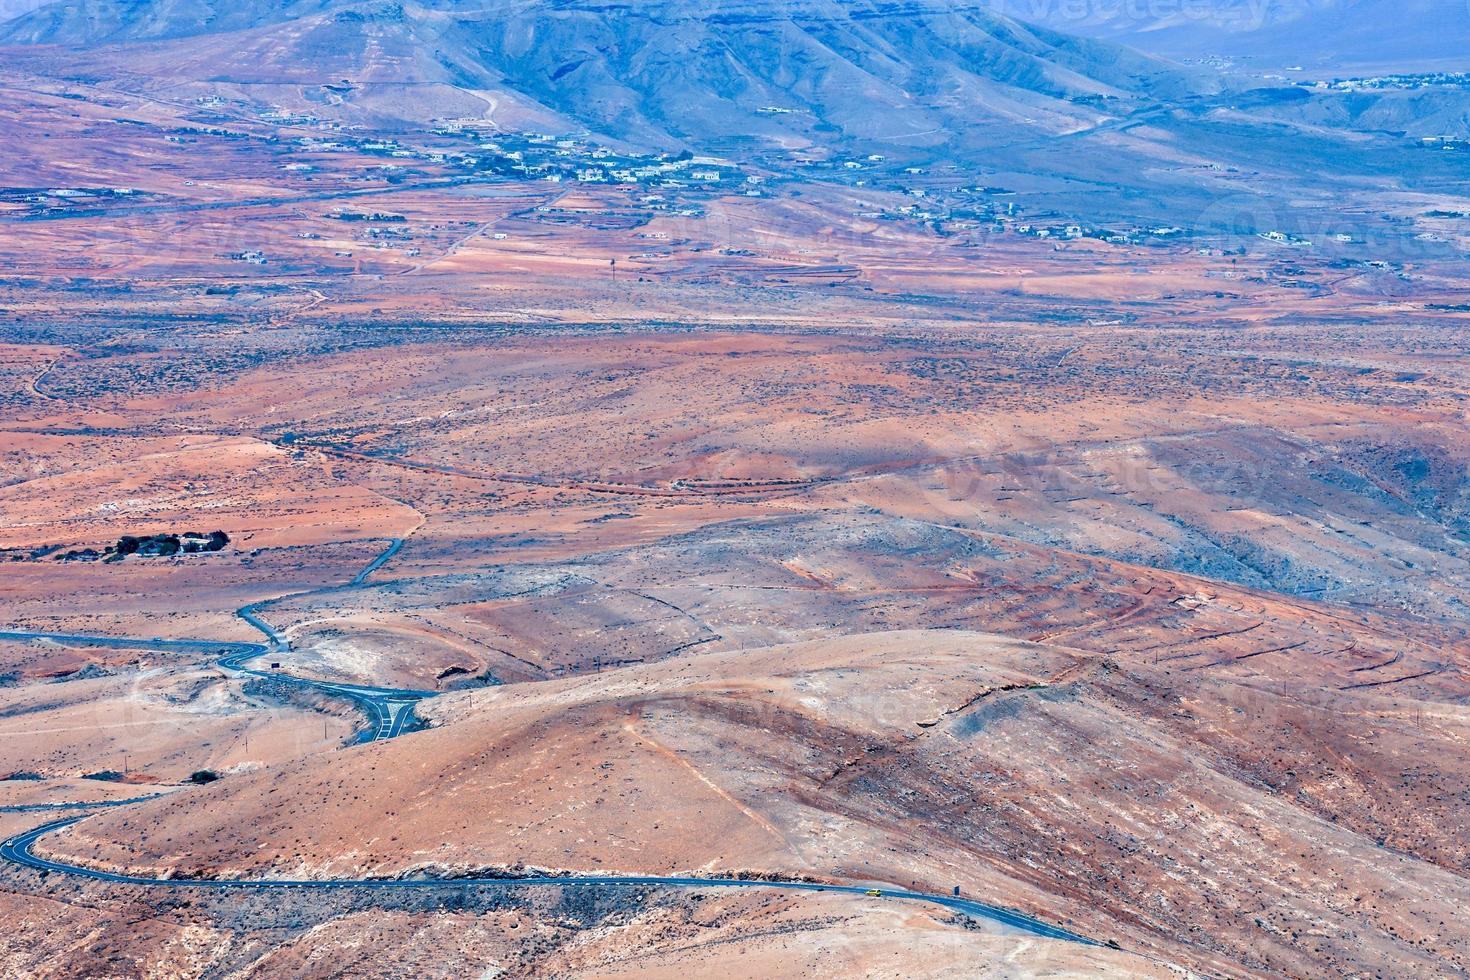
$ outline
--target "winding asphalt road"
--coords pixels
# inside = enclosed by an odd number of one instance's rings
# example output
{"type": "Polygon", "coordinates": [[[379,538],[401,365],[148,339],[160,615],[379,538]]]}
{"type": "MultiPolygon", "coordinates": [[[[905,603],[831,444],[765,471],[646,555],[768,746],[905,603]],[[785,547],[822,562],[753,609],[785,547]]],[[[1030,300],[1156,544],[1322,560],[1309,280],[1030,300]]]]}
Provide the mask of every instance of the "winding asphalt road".
{"type": "MultiPolygon", "coordinates": [[[[1008,926],[1033,935],[1097,946],[1097,941],[1013,910],[956,896],[837,883],[672,876],[570,876],[510,878],[285,880],[279,879],[166,879],[118,874],[36,856],[32,847],[44,836],[85,820],[89,813],[52,821],[0,842],[0,859],[34,870],[114,884],[173,889],[458,889],[466,886],[512,888],[559,886],[610,888],[758,888],[830,893],[928,903],[1008,926]]],[[[49,641],[102,647],[222,654],[217,664],[230,673],[250,675],[349,701],[366,715],[370,723],[354,740],[360,743],[398,737],[413,718],[414,704],[438,692],[335,683],[247,666],[248,661],[289,650],[289,639],[256,614],[265,606],[282,600],[361,588],[370,575],[401,550],[403,540],[395,539],[347,584],[320,588],[247,605],[236,614],[267,638],[266,643],[187,639],[150,639],[23,631],[0,631],[0,640],[49,641]]],[[[65,809],[102,809],[141,803],[156,796],[135,799],[89,803],[66,803],[0,808],[0,812],[40,812],[65,809]]]]}
{"type": "Polygon", "coordinates": [[[635,888],[639,887],[718,888],[745,887],[830,893],[924,902],[1007,925],[1033,935],[1099,946],[1096,941],[1012,910],[962,898],[904,890],[876,889],[857,885],[794,881],[668,876],[554,876],[509,878],[288,880],[284,879],[167,879],[117,874],[39,857],[31,849],[41,837],[81,821],[85,816],[55,820],[0,843],[0,858],[39,871],[64,874],[107,883],[158,888],[219,890],[296,888],[317,890],[358,888],[383,890],[458,889],[470,886],[513,888],[557,886],[635,888]]]}

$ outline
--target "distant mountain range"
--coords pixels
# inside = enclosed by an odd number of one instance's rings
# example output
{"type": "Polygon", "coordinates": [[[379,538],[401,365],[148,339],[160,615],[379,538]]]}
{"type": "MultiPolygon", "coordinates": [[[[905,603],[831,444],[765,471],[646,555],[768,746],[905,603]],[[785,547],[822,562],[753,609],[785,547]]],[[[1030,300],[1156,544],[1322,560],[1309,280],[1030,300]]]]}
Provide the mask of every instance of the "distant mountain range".
{"type": "MultiPolygon", "coordinates": [[[[33,0],[0,0],[1,41],[89,46],[255,30],[301,18],[357,13],[372,21],[431,18],[442,26],[479,24],[490,30],[485,40],[493,41],[495,26],[523,28],[530,17],[587,30],[589,20],[599,21],[615,35],[632,25],[743,25],[753,32],[783,24],[800,32],[811,22],[865,24],[882,35],[881,20],[913,18],[917,34],[930,33],[959,42],[974,29],[990,34],[990,25],[1020,21],[1068,34],[1112,41],[1176,61],[1219,57],[1257,68],[1431,70],[1470,66],[1470,4],[1459,0],[1177,0],[918,0],[886,3],[873,0],[801,0],[780,4],[746,0],[650,0],[633,4],[614,0],[493,0],[475,5],[443,0],[367,4],[329,0],[33,0]],[[951,22],[937,29],[936,18],[951,22]]],[[[559,41],[561,32],[552,31],[545,41],[559,41]]],[[[638,31],[623,39],[636,42],[638,31]]]]}
{"type": "Polygon", "coordinates": [[[1157,100],[1184,98],[1213,88],[1211,79],[1114,44],[1026,25],[958,0],[645,0],[517,0],[466,7],[452,2],[343,2],[339,0],[157,0],[93,0],[49,4],[0,26],[0,43],[88,48],[87,64],[97,70],[242,86],[334,85],[339,90],[321,101],[343,102],[383,118],[507,113],[521,121],[558,119],[611,137],[648,144],[764,140],[792,147],[847,138],[868,145],[963,148],[1076,131],[1157,100]]]}
{"type": "MultiPolygon", "coordinates": [[[[1234,223],[1234,209],[1335,207],[1345,187],[1377,188],[1385,177],[1431,194],[1458,187],[1457,155],[1426,153],[1426,141],[1457,151],[1470,134],[1470,87],[1453,78],[1425,86],[1415,79],[1337,88],[1296,84],[1309,76],[1183,64],[1160,56],[1246,51],[1258,69],[1304,36],[1294,54],[1356,70],[1328,53],[1341,50],[1364,62],[1412,47],[1447,54],[1461,39],[1462,0],[1405,0],[1394,18],[1383,0],[1219,0],[1206,8],[1163,0],[1147,9],[1212,10],[1214,19],[1181,14],[1129,19],[1100,0],[946,0],[486,0],[478,5],[441,0],[67,0],[43,5],[0,24],[3,58],[19,69],[195,107],[201,124],[220,122],[211,105],[252,118],[297,118],[395,136],[471,120],[490,130],[584,136],[615,149],[658,152],[696,151],[804,175],[803,167],[880,164],[1029,194],[1049,211],[1088,215],[1091,220],[1211,227],[1234,223]],[[1150,47],[1149,55],[1113,39],[1150,47]],[[1007,13],[1046,21],[1035,26],[1007,13]]],[[[1285,224],[1275,211],[1248,224],[1285,224]]]]}
{"type": "Polygon", "coordinates": [[[0,0],[0,21],[9,20],[52,2],[52,0],[0,0]]]}
{"type": "Polygon", "coordinates": [[[1460,0],[1210,0],[1204,3],[1172,0],[988,0],[993,11],[1060,30],[1112,40],[1172,59],[1227,58],[1250,67],[1281,69],[1299,67],[1317,72],[1470,70],[1470,4],[1460,0]]]}
{"type": "Polygon", "coordinates": [[[342,5],[326,0],[244,0],[235,3],[224,0],[65,0],[0,0],[0,13],[20,18],[0,27],[0,40],[12,44],[56,44],[79,47],[175,38],[252,29],[342,5]]]}

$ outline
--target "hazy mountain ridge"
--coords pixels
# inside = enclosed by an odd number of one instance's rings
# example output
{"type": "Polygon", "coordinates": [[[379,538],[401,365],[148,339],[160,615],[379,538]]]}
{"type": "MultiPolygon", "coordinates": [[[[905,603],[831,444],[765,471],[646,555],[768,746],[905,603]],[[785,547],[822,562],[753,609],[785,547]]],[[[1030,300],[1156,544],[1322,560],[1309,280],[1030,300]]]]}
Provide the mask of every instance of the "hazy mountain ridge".
{"type": "Polygon", "coordinates": [[[733,135],[772,129],[769,117],[809,114],[809,119],[783,119],[781,127],[819,130],[825,126],[867,138],[888,139],[961,132],[985,119],[1065,131],[1082,112],[1064,103],[1072,99],[1136,101],[1146,87],[1162,92],[1185,92],[1185,78],[1166,66],[1117,48],[1032,29],[948,3],[847,5],[826,0],[783,6],[737,2],[696,10],[681,2],[644,5],[609,17],[603,4],[566,4],[552,10],[533,4],[457,23],[458,50],[514,82],[519,91],[556,110],[600,126],[666,129],[678,135],[733,135]]]}
{"type": "Polygon", "coordinates": [[[0,22],[20,16],[39,7],[44,6],[53,0],[0,0],[0,22]]]}
{"type": "Polygon", "coordinates": [[[338,6],[333,0],[257,0],[236,4],[221,0],[159,0],[155,2],[128,2],[124,0],[85,0],[30,3],[28,12],[22,5],[28,0],[21,0],[13,12],[0,5],[0,14],[15,18],[0,26],[0,44],[54,44],[79,47],[139,41],[158,40],[250,29],[338,6]]]}
{"type": "Polygon", "coordinates": [[[1218,56],[1238,61],[1244,66],[1281,69],[1298,66],[1321,73],[1337,69],[1406,71],[1470,67],[1470,5],[1452,0],[1215,0],[1208,4],[1137,5],[1105,0],[1081,6],[1044,0],[993,0],[992,7],[1005,15],[1066,31],[1115,41],[1178,60],[1218,56]]]}
{"type": "MultiPolygon", "coordinates": [[[[442,86],[448,106],[464,100],[449,89],[483,94],[490,113],[503,102],[529,106],[531,114],[564,117],[596,132],[646,143],[762,138],[793,146],[838,138],[960,148],[993,141],[1076,131],[1154,99],[1182,97],[1212,88],[1210,79],[1115,45],[1020,24],[954,0],[883,2],[723,0],[709,5],[670,0],[634,5],[592,1],[499,3],[464,11],[452,3],[365,3],[295,0],[231,7],[209,0],[136,4],[113,1],[80,5],[52,4],[0,27],[0,42],[95,47],[120,73],[253,84],[332,82],[442,86]]],[[[420,101],[397,108],[408,118],[423,117],[420,101]]]]}

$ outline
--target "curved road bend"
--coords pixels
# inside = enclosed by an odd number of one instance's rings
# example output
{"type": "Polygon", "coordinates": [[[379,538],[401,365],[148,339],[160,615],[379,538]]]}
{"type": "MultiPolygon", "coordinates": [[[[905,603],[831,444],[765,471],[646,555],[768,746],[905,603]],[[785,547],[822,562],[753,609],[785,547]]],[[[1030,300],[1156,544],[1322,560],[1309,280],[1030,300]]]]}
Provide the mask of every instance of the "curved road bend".
{"type": "MultiPolygon", "coordinates": [[[[751,887],[864,896],[930,903],[1001,924],[1041,937],[1101,946],[1097,941],[1010,909],[960,897],[849,884],[672,876],[575,876],[507,878],[281,880],[224,879],[162,879],[118,874],[36,856],[31,849],[41,837],[86,819],[86,814],[49,822],[0,842],[0,859],[42,872],[63,874],[109,883],[159,888],[231,889],[292,888],[448,889],[469,886],[490,886],[507,888],[548,886],[722,888],[751,887]]],[[[414,704],[439,692],[334,683],[245,666],[249,660],[290,649],[288,638],[255,614],[272,602],[356,588],[402,548],[402,539],[392,539],[387,547],[347,584],[314,589],[247,605],[236,614],[267,638],[268,643],[188,639],[135,638],[23,631],[0,631],[0,639],[27,641],[45,640],[106,647],[224,654],[216,663],[227,671],[270,679],[349,701],[369,718],[369,724],[354,741],[370,742],[399,736],[412,718],[414,704]]],[[[143,802],[147,798],[93,803],[35,805],[34,811],[114,807],[143,802]]]]}
{"type": "Polygon", "coordinates": [[[324,681],[288,674],[280,671],[246,666],[247,661],[288,649],[283,645],[187,639],[156,639],[114,637],[82,634],[46,633],[23,631],[0,631],[0,640],[30,641],[45,640],[69,644],[158,651],[224,654],[216,664],[230,673],[250,675],[347,701],[367,717],[368,724],[355,738],[355,742],[368,742],[401,734],[413,719],[413,704],[438,692],[364,686],[324,681]]]}
{"type": "Polygon", "coordinates": [[[219,654],[218,666],[229,672],[256,676],[348,701],[367,717],[369,725],[356,736],[355,742],[367,742],[399,735],[413,719],[413,704],[438,692],[375,687],[324,681],[245,666],[249,660],[290,650],[288,637],[258,615],[263,608],[281,601],[355,589],[364,586],[368,578],[401,550],[405,540],[396,537],[347,583],[314,588],[252,603],[235,610],[238,617],[266,638],[266,643],[201,639],[130,638],[89,634],[0,631],[0,640],[30,641],[45,640],[69,644],[156,651],[219,654]]]}

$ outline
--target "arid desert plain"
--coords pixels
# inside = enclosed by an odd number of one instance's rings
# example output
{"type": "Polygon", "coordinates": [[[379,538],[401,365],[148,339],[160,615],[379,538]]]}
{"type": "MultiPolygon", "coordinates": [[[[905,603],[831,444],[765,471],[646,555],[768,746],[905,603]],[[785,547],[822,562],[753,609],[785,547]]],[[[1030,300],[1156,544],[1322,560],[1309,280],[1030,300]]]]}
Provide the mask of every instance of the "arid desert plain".
{"type": "Polygon", "coordinates": [[[1375,84],[1346,89],[1314,61],[1283,83],[1263,65],[1175,61],[929,1],[898,17],[883,4],[659,1],[646,16],[581,1],[469,12],[448,3],[168,3],[0,4],[0,766],[0,972],[17,977],[1446,977],[1470,974],[1470,141],[1425,143],[1470,103],[1470,82],[1379,66],[1375,84]],[[744,24],[774,22],[788,45],[780,69],[760,67],[744,24]],[[728,94],[707,62],[714,42],[767,87],[728,94]],[[878,46],[955,90],[884,76],[878,46]],[[835,81],[856,64],[870,81],[867,109],[835,81]],[[681,67],[636,74],[653,50],[681,67]]]}

